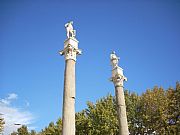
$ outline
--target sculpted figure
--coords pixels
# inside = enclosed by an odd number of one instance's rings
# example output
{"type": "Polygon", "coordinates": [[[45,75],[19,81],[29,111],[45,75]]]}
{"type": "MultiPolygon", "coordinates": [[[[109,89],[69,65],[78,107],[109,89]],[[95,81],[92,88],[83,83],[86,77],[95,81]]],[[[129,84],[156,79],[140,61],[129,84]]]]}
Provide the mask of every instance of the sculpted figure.
{"type": "Polygon", "coordinates": [[[113,69],[118,66],[119,60],[120,58],[116,56],[115,51],[113,51],[110,56],[111,62],[111,66],[112,64],[113,69]]]}
{"type": "Polygon", "coordinates": [[[73,24],[72,26],[73,22],[74,21],[71,21],[67,23],[66,22],[65,26],[67,33],[67,38],[74,37],[75,37],[75,30],[73,30],[73,24]]]}

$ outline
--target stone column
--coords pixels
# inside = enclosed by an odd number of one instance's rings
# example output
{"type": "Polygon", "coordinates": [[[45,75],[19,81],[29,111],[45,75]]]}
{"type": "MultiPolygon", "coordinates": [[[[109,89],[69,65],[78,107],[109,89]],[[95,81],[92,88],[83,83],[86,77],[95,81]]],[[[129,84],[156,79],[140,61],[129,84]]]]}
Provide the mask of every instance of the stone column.
{"type": "Polygon", "coordinates": [[[112,75],[111,80],[114,84],[115,90],[116,99],[117,107],[118,118],[119,126],[119,135],[129,135],[127,119],[126,111],[125,98],[124,99],[123,82],[126,81],[127,81],[127,79],[123,74],[123,69],[120,67],[118,65],[119,58],[115,55],[115,52],[114,52],[110,55],[111,59],[111,63],[113,68],[112,71],[112,75]]]}
{"type": "Polygon", "coordinates": [[[78,48],[78,42],[76,38],[72,36],[68,36],[64,43],[64,50],[60,51],[60,54],[65,56],[65,64],[64,81],[64,85],[63,102],[63,107],[62,120],[63,124],[62,131],[62,135],[75,135],[75,71],[76,55],[82,54],[81,53],[81,52],[78,48]]]}

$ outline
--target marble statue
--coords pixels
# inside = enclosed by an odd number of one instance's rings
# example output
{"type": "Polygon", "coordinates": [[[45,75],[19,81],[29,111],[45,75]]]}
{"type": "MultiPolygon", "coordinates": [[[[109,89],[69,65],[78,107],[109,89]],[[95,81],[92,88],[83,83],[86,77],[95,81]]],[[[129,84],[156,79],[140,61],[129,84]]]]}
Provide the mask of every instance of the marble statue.
{"type": "Polygon", "coordinates": [[[67,33],[67,38],[71,38],[70,37],[74,38],[75,36],[75,32],[76,32],[73,28],[73,27],[72,23],[73,25],[73,21],[71,21],[67,23],[66,22],[65,26],[67,33]]]}
{"type": "Polygon", "coordinates": [[[113,51],[110,56],[111,62],[111,64],[114,70],[115,67],[118,67],[119,60],[120,58],[116,56],[115,51],[113,51]]]}

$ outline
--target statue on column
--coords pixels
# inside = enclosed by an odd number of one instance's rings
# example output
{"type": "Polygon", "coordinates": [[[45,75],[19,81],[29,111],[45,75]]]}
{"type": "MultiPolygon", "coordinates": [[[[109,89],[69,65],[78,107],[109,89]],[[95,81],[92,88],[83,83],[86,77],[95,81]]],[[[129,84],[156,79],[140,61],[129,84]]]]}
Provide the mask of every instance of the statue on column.
{"type": "Polygon", "coordinates": [[[117,67],[118,67],[119,60],[120,58],[116,56],[115,51],[113,51],[110,56],[111,62],[111,66],[112,64],[113,69],[117,67]]]}
{"type": "Polygon", "coordinates": [[[123,74],[123,69],[122,68],[118,66],[119,62],[119,60],[120,58],[116,56],[115,51],[113,51],[110,55],[111,62],[112,68],[112,78],[109,80],[113,81],[114,79],[115,82],[119,82],[120,80],[127,81],[127,79],[123,74]]]}
{"type": "Polygon", "coordinates": [[[65,26],[67,33],[67,38],[71,38],[69,37],[75,38],[76,34],[76,32],[73,28],[73,24],[72,26],[73,22],[74,21],[71,21],[67,23],[66,22],[65,26]]]}

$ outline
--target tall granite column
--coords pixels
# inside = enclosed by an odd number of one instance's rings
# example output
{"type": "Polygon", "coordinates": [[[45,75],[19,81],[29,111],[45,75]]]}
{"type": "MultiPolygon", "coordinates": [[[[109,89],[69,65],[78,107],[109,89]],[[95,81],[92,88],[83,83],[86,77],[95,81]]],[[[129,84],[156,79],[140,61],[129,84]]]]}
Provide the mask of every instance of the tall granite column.
{"type": "Polygon", "coordinates": [[[127,119],[126,111],[125,98],[124,99],[123,82],[126,81],[127,81],[127,79],[123,74],[123,70],[122,68],[118,66],[119,59],[116,55],[115,52],[112,52],[110,56],[111,59],[112,69],[113,67],[112,71],[112,75],[111,80],[114,84],[115,90],[116,99],[117,107],[118,118],[119,124],[119,135],[129,135],[127,119]]]}
{"type": "Polygon", "coordinates": [[[78,41],[75,37],[75,30],[73,30],[73,25],[72,27],[73,22],[70,22],[65,25],[67,32],[67,38],[64,43],[64,50],[60,51],[60,54],[65,56],[65,63],[64,82],[64,86],[63,103],[63,107],[62,120],[63,124],[62,129],[62,135],[75,135],[75,73],[76,55],[82,54],[81,53],[81,52],[78,48],[78,41]]]}

